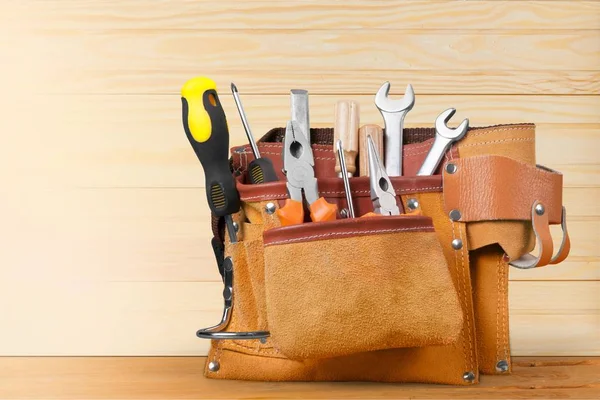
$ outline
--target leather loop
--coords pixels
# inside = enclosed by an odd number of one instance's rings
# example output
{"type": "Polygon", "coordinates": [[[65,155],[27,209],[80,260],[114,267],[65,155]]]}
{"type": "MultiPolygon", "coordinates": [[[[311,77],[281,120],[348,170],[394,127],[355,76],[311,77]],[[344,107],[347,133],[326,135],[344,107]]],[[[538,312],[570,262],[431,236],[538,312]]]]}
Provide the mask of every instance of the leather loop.
{"type": "Polygon", "coordinates": [[[541,166],[536,166],[506,157],[501,156],[485,155],[458,159],[451,161],[457,167],[443,172],[443,185],[445,208],[447,213],[453,210],[459,210],[461,215],[460,222],[466,222],[500,220],[531,220],[530,208],[532,203],[537,200],[541,202],[547,210],[549,222],[553,224],[559,224],[561,220],[562,194],[562,174],[541,166]]]}
{"type": "Polygon", "coordinates": [[[536,238],[539,255],[535,256],[530,253],[524,255],[518,259],[510,262],[509,265],[521,269],[527,269],[549,265],[552,258],[553,250],[553,244],[551,234],[549,228],[548,212],[546,211],[544,206],[541,202],[536,200],[531,207],[531,216],[533,228],[536,238]],[[542,209],[541,213],[537,212],[542,209]]]}
{"type": "Polygon", "coordinates": [[[570,240],[567,228],[566,217],[566,209],[563,205],[562,209],[561,228],[562,228],[563,236],[561,244],[557,252],[550,261],[550,264],[558,264],[566,259],[570,251],[570,240]]]}

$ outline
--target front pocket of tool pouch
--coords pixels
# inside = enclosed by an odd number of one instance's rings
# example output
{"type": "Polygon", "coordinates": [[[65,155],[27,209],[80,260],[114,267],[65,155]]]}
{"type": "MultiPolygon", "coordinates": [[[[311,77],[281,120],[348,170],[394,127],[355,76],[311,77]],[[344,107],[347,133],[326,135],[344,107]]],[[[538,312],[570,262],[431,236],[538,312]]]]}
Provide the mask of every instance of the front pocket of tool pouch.
{"type": "Polygon", "coordinates": [[[430,218],[422,216],[378,216],[373,217],[304,224],[272,229],[264,233],[265,255],[265,286],[268,323],[274,345],[282,354],[291,359],[306,359],[325,358],[384,349],[448,344],[456,340],[462,326],[462,313],[443,253],[430,218]]]}

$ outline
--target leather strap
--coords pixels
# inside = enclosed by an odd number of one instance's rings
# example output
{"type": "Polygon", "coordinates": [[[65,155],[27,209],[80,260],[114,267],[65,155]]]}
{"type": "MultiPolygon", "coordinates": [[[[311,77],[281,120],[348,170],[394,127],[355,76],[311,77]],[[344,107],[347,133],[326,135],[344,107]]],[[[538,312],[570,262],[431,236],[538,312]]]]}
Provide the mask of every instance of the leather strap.
{"type": "Polygon", "coordinates": [[[447,213],[454,211],[456,216],[460,212],[460,222],[503,220],[531,220],[531,205],[536,201],[541,202],[545,208],[550,224],[561,224],[562,196],[562,174],[541,166],[535,166],[502,156],[488,155],[456,159],[447,164],[443,173],[445,209],[447,213]]]}
{"type": "Polygon", "coordinates": [[[536,238],[539,255],[535,256],[530,253],[526,254],[518,259],[510,262],[509,265],[521,269],[527,269],[545,266],[549,264],[556,264],[561,262],[568,256],[570,249],[570,240],[567,229],[566,222],[566,209],[562,206],[562,218],[561,225],[563,232],[563,237],[561,245],[557,253],[553,257],[553,242],[549,227],[549,218],[544,206],[540,201],[535,201],[531,208],[531,216],[533,228],[536,238]]]}

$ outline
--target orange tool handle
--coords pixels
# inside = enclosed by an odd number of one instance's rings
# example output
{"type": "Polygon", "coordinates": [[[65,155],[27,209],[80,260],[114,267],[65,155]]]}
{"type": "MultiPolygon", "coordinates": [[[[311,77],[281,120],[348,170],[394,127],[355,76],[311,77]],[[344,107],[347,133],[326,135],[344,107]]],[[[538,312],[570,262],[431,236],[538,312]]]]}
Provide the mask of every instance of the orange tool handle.
{"type": "Polygon", "coordinates": [[[283,207],[278,209],[276,212],[282,226],[286,226],[299,224],[303,223],[304,219],[304,207],[302,202],[296,201],[291,199],[287,199],[283,207]]]}
{"type": "Polygon", "coordinates": [[[360,218],[371,217],[381,216],[381,215],[374,212],[369,212],[365,214],[360,217],[360,218]]]}
{"type": "MultiPolygon", "coordinates": [[[[276,214],[279,218],[281,225],[286,226],[304,223],[304,207],[302,202],[296,201],[291,199],[287,199],[283,207],[277,210],[276,214]]],[[[313,222],[332,221],[336,219],[338,208],[335,204],[329,203],[322,197],[309,206],[311,219],[313,222]]]]}
{"type": "Polygon", "coordinates": [[[322,196],[318,200],[311,204],[309,208],[311,213],[310,215],[313,222],[332,221],[336,219],[338,209],[337,205],[329,203],[322,196]]]}

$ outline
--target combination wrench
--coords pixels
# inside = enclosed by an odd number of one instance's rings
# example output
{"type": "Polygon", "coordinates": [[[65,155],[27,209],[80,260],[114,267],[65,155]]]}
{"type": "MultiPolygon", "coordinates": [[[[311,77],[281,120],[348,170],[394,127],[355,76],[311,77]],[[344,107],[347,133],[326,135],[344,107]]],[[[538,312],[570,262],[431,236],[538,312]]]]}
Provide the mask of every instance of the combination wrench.
{"type": "Polygon", "coordinates": [[[435,128],[436,132],[433,144],[417,174],[418,176],[429,175],[433,175],[438,166],[451,144],[462,139],[468,131],[469,123],[469,119],[464,119],[460,125],[456,128],[452,129],[447,126],[448,121],[449,121],[457,110],[453,108],[449,108],[440,114],[435,121],[435,128]]]}
{"type": "Polygon", "coordinates": [[[404,120],[407,113],[413,108],[415,101],[415,97],[412,85],[407,86],[404,96],[401,100],[393,100],[388,97],[390,86],[390,82],[385,82],[380,88],[376,94],[375,99],[375,105],[379,110],[384,120],[385,128],[384,134],[385,142],[385,166],[388,176],[402,176],[402,158],[403,130],[404,120]]]}

